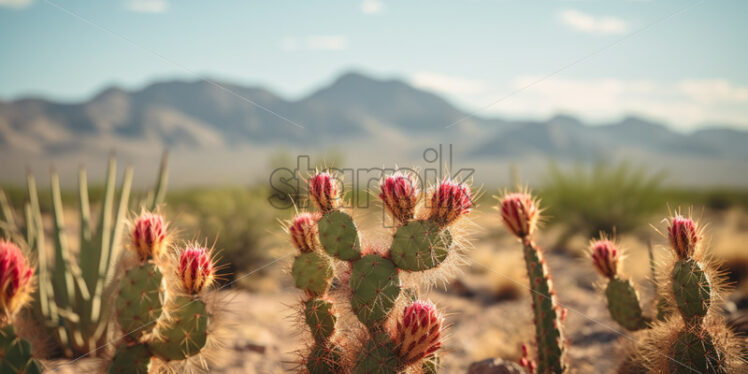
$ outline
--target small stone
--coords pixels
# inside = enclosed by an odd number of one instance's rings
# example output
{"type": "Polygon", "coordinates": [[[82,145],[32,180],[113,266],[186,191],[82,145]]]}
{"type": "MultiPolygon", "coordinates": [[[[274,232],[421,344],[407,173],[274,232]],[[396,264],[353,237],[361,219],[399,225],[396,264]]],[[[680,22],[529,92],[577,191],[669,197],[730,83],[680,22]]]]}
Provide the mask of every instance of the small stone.
{"type": "Polygon", "coordinates": [[[470,364],[467,374],[527,374],[527,371],[518,364],[514,362],[507,361],[497,358],[490,358],[470,364]]]}

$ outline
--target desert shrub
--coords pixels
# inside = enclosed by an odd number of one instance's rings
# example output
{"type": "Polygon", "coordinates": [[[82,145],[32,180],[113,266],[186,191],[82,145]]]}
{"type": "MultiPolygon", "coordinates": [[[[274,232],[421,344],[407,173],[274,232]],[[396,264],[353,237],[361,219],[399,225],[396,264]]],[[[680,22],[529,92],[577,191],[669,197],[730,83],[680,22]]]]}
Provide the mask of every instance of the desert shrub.
{"type": "Polygon", "coordinates": [[[650,174],[642,167],[634,167],[625,162],[615,165],[600,162],[591,167],[577,166],[570,170],[564,170],[552,163],[539,194],[547,208],[544,214],[549,224],[563,224],[564,231],[556,246],[561,248],[570,237],[576,234],[591,237],[599,231],[625,233],[643,225],[657,211],[666,208],[666,203],[661,186],[664,177],[662,173],[650,174]]]}

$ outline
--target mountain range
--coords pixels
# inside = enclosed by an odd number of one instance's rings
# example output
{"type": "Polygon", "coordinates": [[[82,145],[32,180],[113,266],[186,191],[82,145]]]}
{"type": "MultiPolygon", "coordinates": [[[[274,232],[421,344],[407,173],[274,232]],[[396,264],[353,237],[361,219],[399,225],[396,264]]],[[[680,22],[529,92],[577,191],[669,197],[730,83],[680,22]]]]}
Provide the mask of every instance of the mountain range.
{"type": "Polygon", "coordinates": [[[170,148],[177,156],[176,177],[188,183],[203,171],[219,175],[218,182],[242,181],[266,171],[268,154],[283,149],[296,154],[333,149],[345,154],[347,164],[378,167],[391,163],[418,163],[425,148],[441,144],[452,144],[461,163],[482,166],[485,181],[497,181],[491,174],[507,174],[495,168],[517,163],[527,170],[536,170],[551,160],[562,163],[586,162],[600,160],[629,159],[659,169],[673,170],[673,183],[720,185],[748,185],[748,132],[725,128],[705,128],[688,134],[675,131],[662,124],[632,116],[613,123],[590,125],[570,115],[559,115],[543,121],[520,121],[470,115],[434,93],[419,89],[397,79],[383,80],[353,72],[342,75],[332,83],[298,100],[288,100],[260,87],[249,87],[209,80],[157,82],[137,90],[126,90],[116,87],[107,88],[87,101],[76,103],[61,103],[39,98],[24,98],[0,103],[0,156],[4,161],[0,171],[7,180],[22,177],[26,164],[94,163],[104,154],[114,149],[131,163],[147,165],[162,148],[170,148]],[[230,167],[235,161],[244,165],[241,174],[230,167]],[[231,178],[239,173],[243,178],[231,178]]]}

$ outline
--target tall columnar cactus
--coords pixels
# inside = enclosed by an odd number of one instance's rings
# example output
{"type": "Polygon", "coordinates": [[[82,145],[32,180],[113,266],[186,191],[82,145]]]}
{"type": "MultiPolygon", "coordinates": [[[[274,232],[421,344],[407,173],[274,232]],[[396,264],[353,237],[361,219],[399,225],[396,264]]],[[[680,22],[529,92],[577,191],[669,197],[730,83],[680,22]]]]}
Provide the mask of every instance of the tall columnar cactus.
{"type": "Polygon", "coordinates": [[[416,367],[427,373],[437,373],[438,360],[435,355],[441,344],[442,318],[433,304],[415,300],[413,289],[404,292],[403,273],[414,273],[439,268],[454,251],[456,246],[450,226],[471,210],[470,188],[466,185],[446,180],[430,190],[420,216],[416,210],[421,194],[413,174],[397,173],[382,180],[380,197],[386,210],[396,222],[391,245],[384,251],[371,246],[362,246],[359,231],[352,217],[342,209],[341,186],[332,173],[320,172],[309,178],[309,195],[320,213],[301,213],[294,218],[288,228],[292,242],[299,251],[290,270],[296,286],[305,292],[302,315],[313,337],[313,342],[304,360],[305,370],[312,374],[341,373],[397,373],[416,367]],[[329,292],[335,280],[336,260],[349,264],[339,287],[348,288],[350,308],[338,307],[329,292]],[[340,313],[349,309],[366,328],[364,342],[351,341],[359,334],[339,334],[340,313]],[[404,304],[409,304],[399,313],[395,311],[404,304]]]}
{"type": "Polygon", "coordinates": [[[193,243],[181,248],[175,256],[167,256],[163,254],[168,242],[167,226],[162,216],[145,212],[136,221],[133,228],[131,250],[122,262],[126,268],[121,279],[116,302],[117,320],[123,334],[123,344],[118,347],[108,373],[146,373],[150,370],[152,357],[168,362],[184,360],[199,353],[206,346],[210,316],[206,304],[201,298],[202,291],[211,285],[216,275],[210,250],[193,243]],[[174,269],[174,274],[163,274],[169,269],[174,269]]]}
{"type": "Polygon", "coordinates": [[[562,322],[562,309],[559,307],[548,267],[543,257],[543,252],[533,241],[532,237],[537,225],[540,212],[536,202],[529,193],[517,192],[505,194],[501,199],[499,207],[504,224],[521,242],[529,280],[536,333],[537,357],[537,372],[542,374],[547,373],[565,373],[568,369],[566,358],[566,345],[562,322]]]}
{"type": "Polygon", "coordinates": [[[614,242],[603,237],[599,240],[593,240],[590,244],[589,252],[594,265],[600,274],[606,278],[607,282],[605,293],[610,314],[615,321],[628,330],[634,331],[647,328],[651,320],[644,316],[640,304],[638,293],[632,281],[624,276],[620,270],[621,264],[622,252],[614,242]]]}
{"type": "MultiPolygon", "coordinates": [[[[108,295],[116,272],[116,260],[119,256],[125,216],[130,206],[130,190],[132,178],[132,168],[127,168],[119,188],[118,197],[116,184],[117,170],[113,155],[109,160],[103,198],[98,224],[92,225],[86,170],[81,168],[78,177],[79,207],[79,250],[74,250],[68,243],[58,174],[53,170],[50,179],[53,225],[53,240],[54,256],[49,256],[47,243],[35,178],[29,173],[27,180],[29,202],[24,206],[25,220],[16,219],[5,195],[0,190],[0,210],[2,220],[0,224],[5,235],[25,241],[35,258],[39,278],[33,309],[39,325],[47,329],[57,342],[59,352],[69,357],[98,354],[104,351],[96,349],[112,338],[114,333],[110,328],[113,312],[108,295]],[[73,253],[78,253],[78,258],[73,258],[73,253]]],[[[162,161],[156,192],[150,200],[141,203],[153,208],[162,202],[165,196],[167,163],[166,154],[162,161]]]]}
{"type": "Polygon", "coordinates": [[[0,239],[0,373],[16,374],[25,373],[30,374],[43,372],[40,363],[32,357],[31,344],[26,340],[17,335],[12,322],[16,317],[16,313],[30,301],[33,285],[33,278],[34,270],[29,265],[21,250],[11,242],[0,239]]]}

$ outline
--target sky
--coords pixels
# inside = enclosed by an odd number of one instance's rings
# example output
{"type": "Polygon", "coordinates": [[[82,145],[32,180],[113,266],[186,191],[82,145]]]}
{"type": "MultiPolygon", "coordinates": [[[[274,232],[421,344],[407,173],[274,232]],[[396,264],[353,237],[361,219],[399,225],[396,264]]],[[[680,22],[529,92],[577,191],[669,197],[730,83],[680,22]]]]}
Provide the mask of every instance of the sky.
{"type": "Polygon", "coordinates": [[[716,125],[748,129],[748,2],[741,0],[602,0],[598,1],[452,0],[321,0],[317,1],[179,0],[0,0],[0,101],[36,95],[66,102],[83,101],[109,85],[138,89],[154,81],[172,79],[198,79],[203,77],[249,85],[262,85],[290,99],[299,98],[333,81],[340,74],[354,69],[380,78],[398,78],[442,95],[466,111],[483,116],[502,116],[506,118],[541,119],[560,113],[574,114],[585,120],[600,123],[633,114],[668,123],[671,127],[687,131],[703,126],[716,125]]]}

